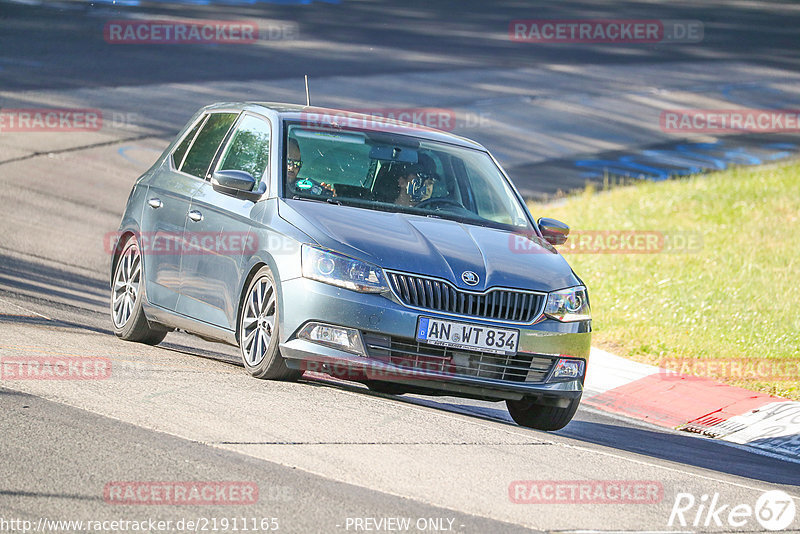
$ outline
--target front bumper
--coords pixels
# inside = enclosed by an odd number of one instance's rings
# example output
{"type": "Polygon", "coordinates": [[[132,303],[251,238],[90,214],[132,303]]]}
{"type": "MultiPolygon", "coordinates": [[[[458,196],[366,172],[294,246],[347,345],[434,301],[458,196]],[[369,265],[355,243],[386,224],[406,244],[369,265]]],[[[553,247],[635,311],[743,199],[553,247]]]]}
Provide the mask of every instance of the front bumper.
{"type": "Polygon", "coordinates": [[[583,377],[555,382],[539,381],[516,381],[441,372],[428,368],[411,368],[393,364],[377,358],[364,356],[297,338],[296,334],[306,323],[313,321],[356,329],[365,334],[371,333],[414,341],[418,318],[422,315],[483,325],[520,329],[518,353],[552,358],[565,357],[588,360],[590,345],[590,322],[563,323],[547,319],[535,324],[522,326],[465,317],[457,317],[407,308],[390,295],[363,294],[303,278],[297,278],[282,282],[283,305],[281,352],[290,367],[318,371],[354,380],[376,380],[397,383],[410,390],[427,390],[481,398],[518,400],[524,397],[534,397],[546,404],[561,405],[581,396],[583,387],[583,377]]]}

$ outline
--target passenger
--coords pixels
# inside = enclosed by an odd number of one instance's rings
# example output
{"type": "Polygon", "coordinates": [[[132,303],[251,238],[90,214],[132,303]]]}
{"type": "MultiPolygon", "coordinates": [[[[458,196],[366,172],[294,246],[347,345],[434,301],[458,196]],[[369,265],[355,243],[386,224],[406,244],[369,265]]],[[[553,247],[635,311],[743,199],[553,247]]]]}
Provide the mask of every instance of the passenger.
{"type": "Polygon", "coordinates": [[[419,204],[432,197],[435,184],[435,180],[427,173],[421,165],[412,165],[399,176],[397,184],[398,192],[396,197],[393,202],[398,205],[411,207],[419,204]]]}
{"type": "Polygon", "coordinates": [[[380,202],[397,204],[403,206],[415,206],[433,196],[436,187],[440,184],[433,159],[425,154],[420,154],[418,163],[413,164],[401,163],[393,163],[383,166],[378,173],[373,189],[374,199],[380,202]]]}

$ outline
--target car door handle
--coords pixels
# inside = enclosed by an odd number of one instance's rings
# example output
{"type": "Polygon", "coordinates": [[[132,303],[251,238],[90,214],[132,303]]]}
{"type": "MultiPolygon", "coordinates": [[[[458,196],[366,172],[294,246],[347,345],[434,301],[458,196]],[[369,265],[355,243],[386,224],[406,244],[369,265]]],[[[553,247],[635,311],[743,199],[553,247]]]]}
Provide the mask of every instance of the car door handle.
{"type": "Polygon", "coordinates": [[[203,217],[202,213],[196,210],[191,210],[188,212],[188,216],[192,221],[197,222],[203,221],[203,217]]]}
{"type": "Polygon", "coordinates": [[[149,199],[148,204],[151,208],[156,209],[158,209],[163,206],[163,205],[162,201],[158,198],[153,198],[149,199]]]}

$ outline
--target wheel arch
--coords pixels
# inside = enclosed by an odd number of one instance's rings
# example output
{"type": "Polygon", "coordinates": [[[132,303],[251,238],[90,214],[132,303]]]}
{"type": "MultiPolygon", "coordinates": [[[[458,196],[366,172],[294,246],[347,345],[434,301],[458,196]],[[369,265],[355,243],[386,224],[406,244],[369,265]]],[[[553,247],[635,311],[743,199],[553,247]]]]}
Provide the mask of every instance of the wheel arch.
{"type": "MultiPolygon", "coordinates": [[[[132,229],[126,229],[128,230],[121,231],[112,252],[112,256],[110,268],[110,275],[109,279],[110,283],[110,287],[113,287],[114,281],[114,276],[117,264],[124,248],[130,238],[138,234],[137,230],[132,229]]],[[[144,258],[142,258],[142,262],[144,262],[144,258]]]]}
{"type": "MultiPolygon", "coordinates": [[[[277,294],[276,298],[279,311],[283,309],[283,298],[279,272],[276,264],[273,258],[266,254],[253,257],[248,264],[247,275],[243,277],[241,286],[239,290],[239,296],[236,315],[236,321],[234,327],[234,333],[237,343],[240,343],[239,334],[239,326],[241,319],[243,298],[245,298],[245,294],[256,273],[264,267],[268,267],[272,273],[276,289],[277,294]]],[[[279,321],[282,321],[282,314],[278,313],[279,321]]]]}

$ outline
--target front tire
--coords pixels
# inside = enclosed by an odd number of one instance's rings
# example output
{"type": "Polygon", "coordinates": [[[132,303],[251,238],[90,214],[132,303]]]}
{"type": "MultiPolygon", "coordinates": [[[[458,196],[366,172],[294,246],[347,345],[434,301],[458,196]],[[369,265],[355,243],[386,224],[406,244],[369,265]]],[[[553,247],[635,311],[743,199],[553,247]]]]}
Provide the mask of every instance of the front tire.
{"type": "Polygon", "coordinates": [[[539,430],[550,431],[559,430],[564,427],[570,422],[577,410],[580,403],[580,397],[571,401],[567,407],[561,408],[553,406],[538,404],[532,399],[528,398],[524,398],[520,400],[507,400],[506,403],[509,413],[514,421],[521,426],[539,430]]]}
{"type": "Polygon", "coordinates": [[[143,311],[143,302],[145,298],[145,287],[141,253],[136,237],[131,236],[125,243],[115,268],[112,280],[111,305],[111,312],[115,335],[123,340],[143,343],[151,345],[156,345],[164,339],[168,331],[160,327],[149,323],[143,311]]]}
{"type": "Polygon", "coordinates": [[[245,293],[240,306],[238,338],[244,366],[248,373],[257,378],[264,379],[294,381],[302,375],[302,371],[288,368],[285,360],[279,353],[279,323],[280,313],[274,276],[269,268],[264,266],[253,277],[245,293]]]}

